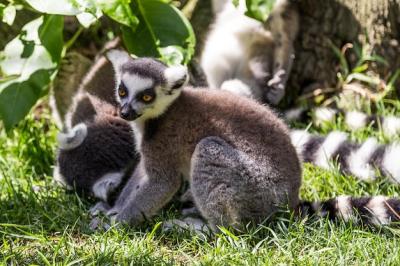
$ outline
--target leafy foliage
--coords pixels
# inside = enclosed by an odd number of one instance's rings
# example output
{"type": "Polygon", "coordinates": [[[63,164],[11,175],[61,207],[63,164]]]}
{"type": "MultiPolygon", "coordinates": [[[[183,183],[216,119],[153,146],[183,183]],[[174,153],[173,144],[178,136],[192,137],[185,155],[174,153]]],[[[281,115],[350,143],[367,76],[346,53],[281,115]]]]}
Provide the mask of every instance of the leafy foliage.
{"type": "Polygon", "coordinates": [[[247,11],[246,14],[247,16],[251,17],[260,21],[266,21],[276,1],[277,0],[246,0],[247,11]]]}
{"type": "Polygon", "coordinates": [[[127,48],[130,52],[139,56],[153,56],[162,57],[168,62],[174,64],[184,61],[186,64],[194,52],[194,48],[195,40],[193,31],[188,22],[176,8],[160,1],[154,0],[137,0],[133,2],[136,14],[140,21],[140,27],[136,30],[126,27],[123,28],[123,38],[127,48]],[[168,17],[168,20],[160,20],[159,17],[168,17]],[[179,54],[176,56],[170,55],[172,49],[172,54],[179,54]],[[179,49],[180,47],[185,49],[186,50],[179,49]],[[141,40],[139,43],[137,40],[141,40]]]}
{"type": "Polygon", "coordinates": [[[26,116],[26,115],[39,98],[44,95],[52,76],[55,72],[60,59],[63,45],[62,29],[63,27],[63,17],[52,15],[45,15],[34,20],[25,25],[22,29],[20,35],[7,44],[3,52],[3,59],[0,63],[1,70],[8,78],[0,82],[0,115],[7,130],[26,116]]]}
{"type": "Polygon", "coordinates": [[[47,88],[56,75],[61,60],[67,50],[76,39],[81,31],[65,42],[63,38],[64,16],[75,16],[84,29],[91,26],[104,16],[109,17],[115,25],[111,25],[109,30],[113,36],[121,34],[125,45],[130,53],[140,56],[151,56],[156,57],[169,64],[188,63],[194,52],[195,40],[194,34],[190,24],[180,11],[165,1],[159,0],[57,0],[57,4],[48,0],[25,0],[24,5],[14,5],[12,1],[9,5],[0,4],[0,16],[5,24],[12,24],[18,9],[22,8],[32,9],[41,16],[28,23],[22,28],[19,35],[6,45],[0,56],[0,117],[3,122],[4,128],[8,131],[16,124],[23,119],[40,97],[47,93],[47,88]]]}

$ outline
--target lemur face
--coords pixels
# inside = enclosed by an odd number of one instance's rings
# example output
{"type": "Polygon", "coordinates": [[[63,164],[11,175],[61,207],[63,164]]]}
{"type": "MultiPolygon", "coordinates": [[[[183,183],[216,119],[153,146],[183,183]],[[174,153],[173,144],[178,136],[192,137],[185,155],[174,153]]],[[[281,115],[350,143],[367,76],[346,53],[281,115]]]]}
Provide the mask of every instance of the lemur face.
{"type": "Polygon", "coordinates": [[[136,120],[144,120],[157,117],[162,114],[165,110],[179,95],[182,89],[187,82],[188,76],[186,67],[182,66],[175,66],[169,67],[156,59],[148,58],[142,58],[134,59],[126,52],[119,50],[112,50],[107,53],[107,57],[113,65],[116,75],[116,98],[120,105],[120,115],[123,119],[131,121],[136,120]]]}

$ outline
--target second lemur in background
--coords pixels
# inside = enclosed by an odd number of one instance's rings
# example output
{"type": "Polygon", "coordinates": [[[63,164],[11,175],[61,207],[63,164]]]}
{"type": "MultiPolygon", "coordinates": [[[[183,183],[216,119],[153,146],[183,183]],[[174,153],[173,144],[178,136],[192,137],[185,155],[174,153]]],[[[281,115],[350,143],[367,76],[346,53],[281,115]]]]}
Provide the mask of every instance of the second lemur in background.
{"type": "Polygon", "coordinates": [[[263,23],[244,15],[246,8],[245,1],[240,0],[237,8],[228,0],[213,0],[213,10],[216,16],[216,20],[205,44],[201,58],[201,65],[204,70],[210,88],[218,89],[220,88],[275,105],[279,103],[284,96],[286,83],[290,72],[294,55],[293,43],[298,31],[298,14],[295,4],[289,0],[277,0],[267,21],[263,23]]]}

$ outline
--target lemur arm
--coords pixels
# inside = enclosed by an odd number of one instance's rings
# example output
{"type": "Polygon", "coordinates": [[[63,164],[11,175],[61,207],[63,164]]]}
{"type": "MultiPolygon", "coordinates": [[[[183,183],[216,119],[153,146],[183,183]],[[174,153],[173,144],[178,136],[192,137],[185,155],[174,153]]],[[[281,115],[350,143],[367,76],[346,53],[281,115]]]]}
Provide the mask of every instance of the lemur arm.
{"type": "Polygon", "coordinates": [[[115,205],[107,214],[117,222],[127,223],[133,225],[138,224],[154,215],[166,204],[167,204],[179,189],[181,184],[181,179],[178,172],[171,170],[167,171],[163,171],[159,169],[151,169],[147,170],[142,163],[141,163],[136,170],[131,182],[129,182],[122,192],[115,205]]]}
{"type": "Polygon", "coordinates": [[[291,70],[294,57],[294,41],[297,35],[299,21],[298,12],[294,3],[289,0],[280,0],[264,26],[270,30],[275,43],[274,52],[274,57],[272,71],[272,77],[267,84],[268,89],[265,97],[267,101],[273,104],[277,104],[283,98],[287,81],[291,70]]]}

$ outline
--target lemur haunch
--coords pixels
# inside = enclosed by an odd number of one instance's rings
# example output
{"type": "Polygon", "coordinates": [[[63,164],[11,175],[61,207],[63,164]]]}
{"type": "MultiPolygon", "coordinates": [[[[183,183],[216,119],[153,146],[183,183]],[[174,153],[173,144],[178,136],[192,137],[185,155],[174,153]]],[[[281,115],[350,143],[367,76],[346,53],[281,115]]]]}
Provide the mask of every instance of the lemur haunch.
{"type": "Polygon", "coordinates": [[[298,31],[298,14],[296,8],[291,0],[277,0],[273,10],[267,21],[262,23],[243,14],[246,10],[244,0],[239,0],[239,6],[235,7],[230,0],[213,0],[213,7],[216,14],[216,20],[205,44],[201,59],[201,64],[210,87],[216,89],[222,88],[226,90],[273,104],[278,104],[284,95],[286,82],[291,69],[293,58],[293,43],[298,31]]]}
{"type": "Polygon", "coordinates": [[[300,163],[295,149],[291,143],[287,127],[271,110],[250,99],[239,97],[220,90],[197,90],[186,88],[187,73],[184,67],[177,66],[169,67],[158,61],[148,58],[133,59],[126,52],[114,50],[107,54],[114,66],[117,80],[115,90],[120,107],[120,113],[123,118],[132,122],[141,159],[133,177],[125,187],[115,205],[108,213],[118,221],[136,224],[156,214],[172,197],[177,191],[182,181],[182,177],[190,182],[190,189],[196,206],[213,229],[218,225],[235,226],[248,222],[261,222],[281,207],[287,207],[292,210],[302,209],[311,212],[317,212],[320,216],[340,217],[345,220],[360,219],[373,224],[389,224],[394,221],[399,221],[400,200],[377,197],[354,198],[347,196],[341,196],[322,203],[300,203],[299,194],[302,173],[300,163]]]}
{"type": "Polygon", "coordinates": [[[113,94],[107,93],[107,87],[110,91],[115,81],[111,64],[102,56],[93,66],[86,76],[77,94],[73,99],[72,105],[66,116],[66,132],[58,134],[58,148],[54,173],[54,178],[66,186],[96,197],[101,200],[112,204],[115,199],[130,177],[139,159],[138,154],[135,150],[135,145],[133,131],[129,123],[119,117],[117,106],[113,103],[114,99],[113,94]],[[105,73],[112,74],[99,79],[98,76],[105,73]]]}

